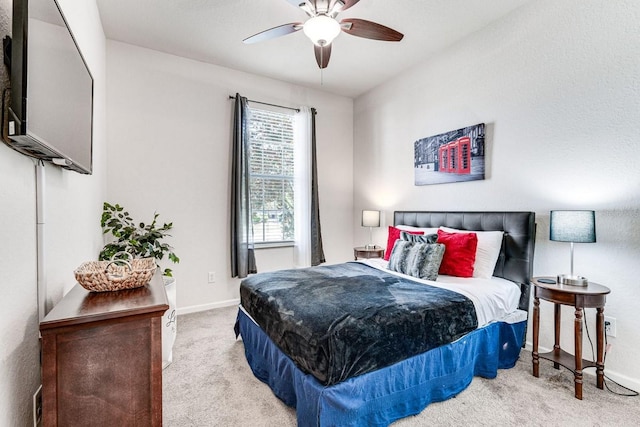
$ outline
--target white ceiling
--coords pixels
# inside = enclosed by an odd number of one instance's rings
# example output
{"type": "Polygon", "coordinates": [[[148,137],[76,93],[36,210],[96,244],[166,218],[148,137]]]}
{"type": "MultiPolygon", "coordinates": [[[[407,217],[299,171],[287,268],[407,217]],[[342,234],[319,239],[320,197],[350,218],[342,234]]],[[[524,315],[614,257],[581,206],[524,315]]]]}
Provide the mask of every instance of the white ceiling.
{"type": "Polygon", "coordinates": [[[339,15],[338,19],[349,17],[370,20],[392,28],[404,34],[404,39],[399,42],[382,42],[356,37],[343,33],[334,41],[330,63],[322,73],[316,63],[312,44],[301,31],[260,43],[245,45],[242,40],[256,33],[285,23],[304,22],[308,16],[285,0],[97,0],[98,5],[107,38],[200,61],[277,79],[350,97],[356,97],[433,54],[488,25],[531,0],[363,0],[339,15]]]}

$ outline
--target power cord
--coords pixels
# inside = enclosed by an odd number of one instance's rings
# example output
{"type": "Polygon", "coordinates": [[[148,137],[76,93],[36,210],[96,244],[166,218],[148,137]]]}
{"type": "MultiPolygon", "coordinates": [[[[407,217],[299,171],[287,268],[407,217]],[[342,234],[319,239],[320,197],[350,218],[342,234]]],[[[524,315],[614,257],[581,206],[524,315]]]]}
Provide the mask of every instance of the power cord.
{"type": "MultiPolygon", "coordinates": [[[[610,378],[604,372],[604,385],[609,392],[620,396],[629,397],[634,397],[640,394],[636,391],[620,384],[610,378]],[[629,391],[631,393],[623,393],[612,390],[609,386],[608,381],[625,390],[629,391]]],[[[587,335],[590,344],[592,355],[592,360],[596,360],[594,348],[592,340],[590,335],[589,330],[586,319],[586,314],[583,309],[583,322],[587,335]]],[[[605,344],[603,361],[603,365],[606,361],[606,358],[609,347],[607,334],[606,329],[606,321],[605,323],[605,330],[604,332],[605,344]]],[[[594,368],[591,366],[587,368],[594,368]]]]}

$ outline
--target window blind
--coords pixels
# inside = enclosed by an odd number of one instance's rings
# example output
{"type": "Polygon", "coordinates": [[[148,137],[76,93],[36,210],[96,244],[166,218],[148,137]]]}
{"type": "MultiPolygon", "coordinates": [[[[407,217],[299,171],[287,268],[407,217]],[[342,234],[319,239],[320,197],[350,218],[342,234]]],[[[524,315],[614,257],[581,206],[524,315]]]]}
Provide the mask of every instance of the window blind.
{"type": "Polygon", "coordinates": [[[250,156],[250,198],[254,238],[255,243],[294,241],[294,144],[293,115],[269,110],[251,108],[249,131],[251,149],[250,156]]]}

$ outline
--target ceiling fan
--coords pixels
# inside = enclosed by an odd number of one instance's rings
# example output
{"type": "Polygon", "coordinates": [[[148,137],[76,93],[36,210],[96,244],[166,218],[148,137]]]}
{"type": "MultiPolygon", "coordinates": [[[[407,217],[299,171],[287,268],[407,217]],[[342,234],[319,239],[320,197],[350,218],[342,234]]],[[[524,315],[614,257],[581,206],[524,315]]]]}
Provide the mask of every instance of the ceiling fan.
{"type": "Polygon", "coordinates": [[[327,67],[331,53],[331,43],[341,32],[360,37],[384,41],[399,41],[403,39],[403,34],[383,25],[362,19],[348,18],[337,21],[336,17],[341,12],[357,4],[360,0],[285,0],[301,9],[310,17],[307,21],[284,24],[258,33],[242,41],[247,44],[255,43],[293,33],[302,30],[311,40],[314,44],[315,55],[318,66],[322,69],[327,67]]]}

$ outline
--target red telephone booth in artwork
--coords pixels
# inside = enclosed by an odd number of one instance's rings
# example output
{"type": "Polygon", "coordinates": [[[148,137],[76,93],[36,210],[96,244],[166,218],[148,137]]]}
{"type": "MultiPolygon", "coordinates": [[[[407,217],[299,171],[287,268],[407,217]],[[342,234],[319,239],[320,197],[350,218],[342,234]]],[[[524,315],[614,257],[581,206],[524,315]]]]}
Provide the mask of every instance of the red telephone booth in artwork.
{"type": "Polygon", "coordinates": [[[449,172],[449,159],[448,154],[449,152],[447,148],[448,144],[446,144],[439,147],[439,172],[449,172]]]}
{"type": "Polygon", "coordinates": [[[461,137],[461,138],[443,145],[439,149],[440,172],[464,174],[469,174],[471,169],[471,142],[470,137],[461,137]]]}
{"type": "Polygon", "coordinates": [[[457,159],[456,170],[452,171],[453,172],[463,174],[469,174],[471,169],[471,142],[470,137],[463,137],[456,140],[457,146],[457,159]]]}

